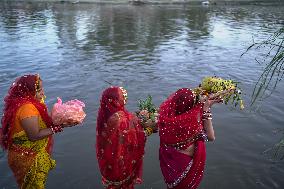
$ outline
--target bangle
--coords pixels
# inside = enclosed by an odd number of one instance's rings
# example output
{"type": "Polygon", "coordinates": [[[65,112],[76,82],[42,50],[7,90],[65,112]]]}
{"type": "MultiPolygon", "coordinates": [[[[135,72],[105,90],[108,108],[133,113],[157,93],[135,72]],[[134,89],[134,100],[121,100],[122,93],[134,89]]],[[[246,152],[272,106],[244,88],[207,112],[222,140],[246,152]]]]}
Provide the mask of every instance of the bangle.
{"type": "Polygon", "coordinates": [[[50,127],[53,134],[60,132],[64,131],[63,130],[61,126],[59,125],[54,126],[50,127]]]}
{"type": "Polygon", "coordinates": [[[203,121],[212,120],[212,117],[208,118],[204,118],[202,119],[203,121]]]}
{"type": "Polygon", "coordinates": [[[212,118],[212,113],[203,113],[202,118],[203,122],[205,120],[211,120],[212,118]]]}
{"type": "Polygon", "coordinates": [[[212,113],[210,112],[203,112],[202,116],[203,115],[212,115],[212,113]]]}
{"type": "Polygon", "coordinates": [[[203,114],[207,113],[211,113],[210,108],[206,111],[203,111],[203,114]]]}
{"type": "Polygon", "coordinates": [[[148,137],[149,136],[153,133],[153,129],[149,127],[145,128],[145,133],[148,137]]]}

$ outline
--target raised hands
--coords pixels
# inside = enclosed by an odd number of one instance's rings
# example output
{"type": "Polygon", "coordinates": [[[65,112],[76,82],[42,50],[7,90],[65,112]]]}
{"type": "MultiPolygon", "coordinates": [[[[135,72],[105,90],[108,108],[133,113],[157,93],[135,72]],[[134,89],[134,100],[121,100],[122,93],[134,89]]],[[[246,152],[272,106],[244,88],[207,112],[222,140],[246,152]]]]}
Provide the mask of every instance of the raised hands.
{"type": "Polygon", "coordinates": [[[208,110],[214,105],[212,104],[223,103],[223,99],[222,96],[213,94],[211,95],[207,95],[209,96],[204,95],[200,97],[200,102],[203,103],[204,103],[203,110],[207,111],[208,110]]]}
{"type": "Polygon", "coordinates": [[[142,125],[145,130],[148,128],[151,128],[154,133],[158,132],[157,122],[158,114],[159,113],[151,113],[147,111],[149,110],[142,110],[138,112],[137,111],[137,116],[141,122],[142,125]]]}

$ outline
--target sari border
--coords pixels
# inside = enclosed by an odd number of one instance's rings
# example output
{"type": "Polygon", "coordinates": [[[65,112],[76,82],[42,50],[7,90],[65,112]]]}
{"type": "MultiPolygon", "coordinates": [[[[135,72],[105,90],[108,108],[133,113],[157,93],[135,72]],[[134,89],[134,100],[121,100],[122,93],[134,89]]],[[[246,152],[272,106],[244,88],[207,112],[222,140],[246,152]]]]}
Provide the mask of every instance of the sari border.
{"type": "Polygon", "coordinates": [[[126,179],[119,181],[111,181],[107,179],[104,177],[103,178],[103,179],[105,183],[102,184],[107,187],[111,185],[119,186],[128,181],[133,175],[129,175],[126,179]]]}
{"type": "Polygon", "coordinates": [[[173,188],[179,184],[186,176],[190,170],[191,167],[193,163],[193,158],[189,163],[187,167],[186,168],[182,173],[174,182],[170,183],[166,182],[166,183],[168,187],[169,188],[173,188]]]}

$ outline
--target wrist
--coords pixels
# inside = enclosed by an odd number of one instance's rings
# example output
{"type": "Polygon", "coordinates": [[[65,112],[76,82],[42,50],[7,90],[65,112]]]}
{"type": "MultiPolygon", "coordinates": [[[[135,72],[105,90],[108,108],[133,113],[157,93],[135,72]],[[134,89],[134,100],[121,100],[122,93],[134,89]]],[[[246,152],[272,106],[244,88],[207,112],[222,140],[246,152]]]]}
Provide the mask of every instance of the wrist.
{"type": "Polygon", "coordinates": [[[212,109],[208,106],[203,106],[203,111],[207,111],[206,112],[211,110],[212,109]]]}
{"type": "Polygon", "coordinates": [[[206,111],[203,111],[202,118],[203,121],[210,120],[212,120],[212,114],[210,110],[206,111]]]}
{"type": "Polygon", "coordinates": [[[63,127],[62,127],[59,125],[54,125],[50,127],[50,128],[52,132],[52,134],[59,133],[57,132],[62,132],[63,131],[63,127]]]}
{"type": "Polygon", "coordinates": [[[153,132],[153,129],[150,127],[146,127],[144,131],[146,136],[150,136],[153,132]]]}
{"type": "Polygon", "coordinates": [[[205,121],[203,122],[212,122],[212,118],[208,118],[210,119],[206,118],[201,120],[205,121]]]}

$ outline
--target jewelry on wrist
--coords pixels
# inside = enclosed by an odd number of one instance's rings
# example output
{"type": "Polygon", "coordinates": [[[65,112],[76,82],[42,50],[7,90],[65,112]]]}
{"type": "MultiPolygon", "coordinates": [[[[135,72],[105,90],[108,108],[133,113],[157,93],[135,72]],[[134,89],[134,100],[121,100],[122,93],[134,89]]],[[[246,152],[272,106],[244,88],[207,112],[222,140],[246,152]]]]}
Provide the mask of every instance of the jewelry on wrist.
{"type": "Polygon", "coordinates": [[[210,107],[206,108],[205,107],[205,111],[203,106],[203,108],[203,113],[206,112],[212,113],[211,112],[211,108],[210,107]]]}
{"type": "Polygon", "coordinates": [[[53,134],[60,132],[64,131],[63,130],[63,129],[60,125],[57,125],[50,127],[53,134]]]}
{"type": "Polygon", "coordinates": [[[208,118],[204,118],[201,120],[205,121],[212,120],[212,117],[208,118]]]}
{"type": "Polygon", "coordinates": [[[149,136],[153,133],[153,129],[150,127],[146,127],[145,129],[145,133],[148,137],[149,136]]]}
{"type": "Polygon", "coordinates": [[[207,111],[203,111],[203,114],[210,113],[212,112],[209,110],[207,111]]]}
{"type": "Polygon", "coordinates": [[[207,120],[211,120],[212,118],[212,113],[209,111],[206,112],[205,110],[202,115],[202,119],[203,121],[207,120]]]}

